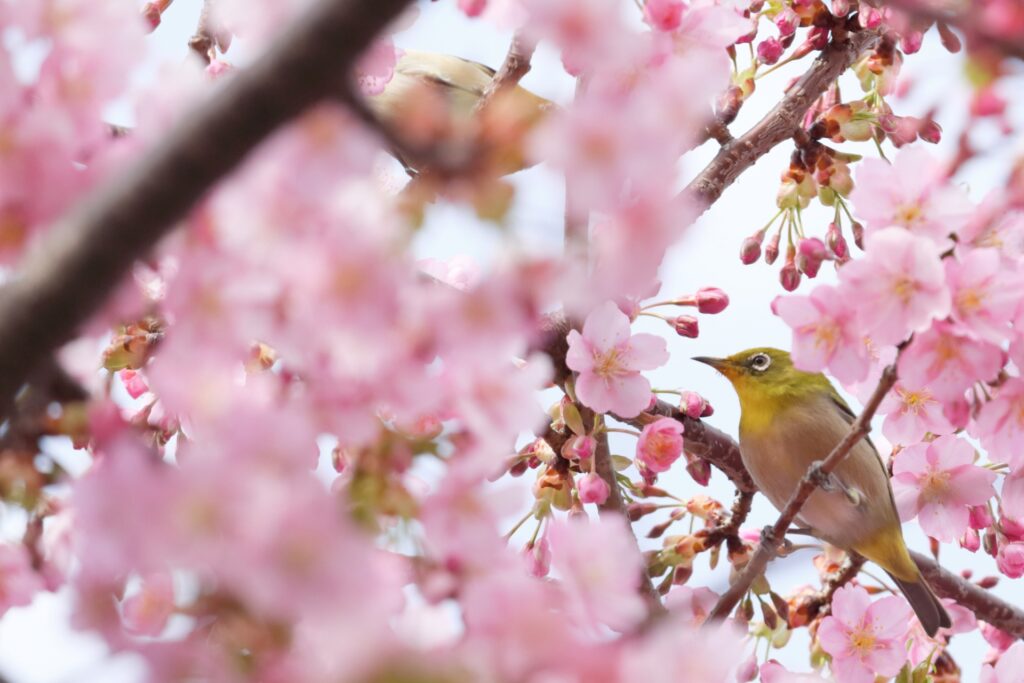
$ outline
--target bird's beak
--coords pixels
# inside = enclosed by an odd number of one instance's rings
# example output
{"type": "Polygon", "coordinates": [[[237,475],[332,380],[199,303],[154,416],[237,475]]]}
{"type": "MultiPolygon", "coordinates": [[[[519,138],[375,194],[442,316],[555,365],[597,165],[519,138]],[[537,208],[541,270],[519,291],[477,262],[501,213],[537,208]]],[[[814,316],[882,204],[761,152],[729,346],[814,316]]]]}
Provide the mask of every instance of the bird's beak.
{"type": "Polygon", "coordinates": [[[731,363],[726,359],[707,357],[694,357],[691,359],[707,365],[708,365],[722,373],[728,376],[728,372],[732,367],[731,363]]]}

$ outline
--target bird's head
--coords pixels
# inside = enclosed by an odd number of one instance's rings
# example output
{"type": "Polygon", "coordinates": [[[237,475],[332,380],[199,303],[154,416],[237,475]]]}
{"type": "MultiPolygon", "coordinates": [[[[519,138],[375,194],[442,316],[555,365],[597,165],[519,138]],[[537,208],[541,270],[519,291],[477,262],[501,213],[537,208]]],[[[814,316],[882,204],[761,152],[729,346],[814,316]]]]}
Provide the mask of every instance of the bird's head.
{"type": "Polygon", "coordinates": [[[808,373],[795,368],[788,352],[779,349],[767,347],[759,347],[746,350],[724,358],[698,357],[693,359],[715,368],[732,383],[742,402],[748,398],[758,399],[791,397],[806,393],[825,389],[830,387],[828,380],[820,373],[808,373]]]}

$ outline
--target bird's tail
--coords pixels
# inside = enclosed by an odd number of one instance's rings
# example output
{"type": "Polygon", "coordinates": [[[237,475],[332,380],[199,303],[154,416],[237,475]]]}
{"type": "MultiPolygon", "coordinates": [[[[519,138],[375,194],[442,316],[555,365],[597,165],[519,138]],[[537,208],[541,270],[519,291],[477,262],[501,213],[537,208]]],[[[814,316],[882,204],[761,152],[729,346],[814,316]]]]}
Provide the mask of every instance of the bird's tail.
{"type": "Polygon", "coordinates": [[[939,628],[952,626],[949,615],[934,592],[923,577],[918,573],[916,579],[912,581],[903,580],[891,573],[890,577],[896,583],[915,612],[925,631],[930,637],[934,636],[939,628]]]}

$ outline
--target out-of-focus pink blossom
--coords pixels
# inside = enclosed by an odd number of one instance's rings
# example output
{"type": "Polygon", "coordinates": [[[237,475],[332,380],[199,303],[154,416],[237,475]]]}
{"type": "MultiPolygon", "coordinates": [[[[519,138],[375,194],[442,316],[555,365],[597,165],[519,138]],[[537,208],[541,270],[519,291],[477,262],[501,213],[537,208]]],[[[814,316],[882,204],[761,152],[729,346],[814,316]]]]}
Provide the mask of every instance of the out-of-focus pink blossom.
{"type": "Polygon", "coordinates": [[[680,28],[683,13],[687,5],[681,0],[647,0],[644,4],[644,18],[651,26],[660,31],[670,32],[680,28]]]}
{"type": "Polygon", "coordinates": [[[162,633],[175,607],[173,579],[169,573],[163,572],[145,577],[138,592],[125,599],[122,605],[123,620],[127,629],[140,635],[157,636],[162,633]]]}
{"type": "Polygon", "coordinates": [[[487,0],[458,0],[458,6],[468,17],[476,17],[480,15],[487,6],[487,0]]]}
{"type": "Polygon", "coordinates": [[[772,65],[778,62],[784,51],[784,48],[778,38],[774,37],[769,37],[762,41],[757,46],[757,55],[760,61],[766,65],[772,65]]]}
{"type": "Polygon", "coordinates": [[[720,597],[718,594],[706,587],[693,588],[689,586],[676,586],[670,592],[666,599],[666,607],[670,609],[674,617],[682,618],[687,625],[696,627],[704,623],[720,597]]]}
{"type": "Polygon", "coordinates": [[[1015,542],[1004,542],[999,544],[996,560],[997,566],[1002,573],[1008,577],[1014,579],[1024,576],[1024,542],[1017,541],[1015,542]]]}
{"type": "Polygon", "coordinates": [[[604,517],[596,521],[574,520],[551,522],[548,533],[552,552],[552,566],[562,578],[562,585],[566,595],[568,612],[584,627],[593,628],[604,625],[619,631],[626,631],[636,625],[643,617],[646,611],[638,590],[643,564],[631,532],[621,519],[604,517]]]}
{"type": "Polygon", "coordinates": [[[21,544],[4,543],[0,545],[0,615],[12,607],[25,606],[32,602],[34,595],[45,588],[42,577],[33,569],[31,558],[25,546],[21,544]]]}
{"type": "Polygon", "coordinates": [[[843,383],[854,382],[864,379],[869,367],[868,349],[863,340],[864,332],[856,321],[854,313],[840,295],[839,289],[829,285],[819,285],[807,296],[786,296],[776,298],[772,305],[773,310],[793,331],[793,363],[799,369],[811,372],[818,372],[827,369],[843,383]]]}
{"type": "Polygon", "coordinates": [[[867,592],[862,587],[846,585],[835,592],[832,602],[832,614],[823,620],[816,635],[823,649],[833,657],[831,667],[838,683],[870,683],[878,675],[888,677],[895,676],[908,658],[904,646],[912,612],[905,600],[898,596],[890,596],[872,603],[867,592]]]}
{"type": "Polygon", "coordinates": [[[883,433],[892,443],[905,445],[917,443],[929,433],[939,435],[950,433],[955,430],[943,414],[943,404],[933,397],[927,388],[913,389],[899,381],[883,400],[878,412],[886,415],[882,428],[883,433]]]}
{"type": "Polygon", "coordinates": [[[377,40],[363,56],[356,66],[357,81],[364,96],[371,96],[381,94],[393,77],[399,55],[391,39],[377,40]]]}
{"type": "Polygon", "coordinates": [[[1021,679],[1021,673],[1024,669],[1024,642],[1017,641],[1002,654],[995,665],[986,664],[981,668],[979,683],[1018,683],[1021,679]]]}
{"type": "Polygon", "coordinates": [[[561,49],[563,65],[570,74],[577,75],[595,68],[616,51],[609,50],[609,46],[620,45],[629,40],[629,33],[624,27],[617,3],[612,0],[525,0],[522,4],[528,15],[528,26],[536,38],[550,41],[561,49]]]}
{"type": "Polygon", "coordinates": [[[933,319],[944,317],[949,312],[950,298],[941,263],[933,245],[926,240],[899,228],[890,228],[869,234],[866,239],[866,256],[845,265],[840,272],[840,280],[848,297],[847,304],[857,312],[863,334],[870,336],[876,343],[886,345],[901,342],[908,334],[927,328],[933,319]]]}
{"type": "Polygon", "coordinates": [[[761,683],[818,683],[822,680],[819,676],[809,673],[795,673],[788,670],[773,658],[760,667],[760,679],[761,683]]]}
{"type": "Polygon", "coordinates": [[[973,423],[971,433],[979,440],[993,462],[1008,463],[1014,472],[1020,471],[1024,464],[1024,451],[1020,448],[1024,435],[1024,379],[1010,376],[995,392],[993,398],[982,405],[973,423]]]}
{"type": "Polygon", "coordinates": [[[943,165],[928,151],[921,147],[910,146],[900,151],[892,164],[880,159],[866,159],[858,164],[855,187],[850,197],[869,234],[893,226],[900,226],[917,235],[928,238],[940,249],[949,246],[949,235],[958,231],[965,225],[971,214],[972,207],[963,190],[948,183],[945,178],[943,165]]]}
{"type": "Polygon", "coordinates": [[[917,515],[923,530],[930,536],[944,542],[952,542],[968,529],[969,507],[985,504],[994,494],[995,473],[974,464],[975,449],[966,441],[954,436],[942,436],[929,443],[920,443],[904,448],[894,460],[892,486],[902,521],[908,521],[917,515]]]}
{"type": "Polygon", "coordinates": [[[601,476],[596,473],[592,472],[580,477],[577,481],[577,485],[579,494],[579,498],[582,503],[590,503],[601,505],[607,500],[610,490],[608,485],[601,476]]]}
{"type": "Polygon", "coordinates": [[[636,461],[645,469],[651,472],[657,473],[666,472],[682,453],[684,440],[682,435],[684,430],[682,423],[671,418],[664,417],[644,426],[637,443],[636,461]]]}
{"type": "Polygon", "coordinates": [[[629,321],[613,302],[606,302],[590,313],[585,321],[582,335],[576,330],[569,331],[568,340],[569,348],[566,358],[567,365],[579,374],[576,384],[576,393],[582,403],[599,413],[612,412],[623,417],[633,417],[646,408],[651,397],[650,384],[639,372],[656,368],[668,361],[665,339],[649,334],[631,335],[629,321]]]}
{"type": "Polygon", "coordinates": [[[1005,514],[1024,523],[1024,472],[1020,471],[1016,471],[1004,478],[1001,493],[1001,508],[1005,514]]]}
{"type": "Polygon", "coordinates": [[[1004,363],[1004,353],[998,346],[974,337],[968,330],[948,321],[937,321],[927,330],[917,335],[900,357],[898,364],[899,375],[909,384],[915,386],[927,386],[939,401],[950,402],[962,398],[965,391],[977,381],[988,381],[995,377],[1004,363]]]}

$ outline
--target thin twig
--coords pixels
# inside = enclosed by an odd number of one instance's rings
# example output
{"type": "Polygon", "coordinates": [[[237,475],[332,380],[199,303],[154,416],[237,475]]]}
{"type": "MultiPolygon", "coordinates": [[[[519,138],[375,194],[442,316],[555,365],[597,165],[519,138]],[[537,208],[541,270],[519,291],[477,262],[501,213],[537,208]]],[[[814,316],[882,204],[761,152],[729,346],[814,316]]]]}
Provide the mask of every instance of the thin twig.
{"type": "Polygon", "coordinates": [[[100,307],[136,259],[145,254],[216,184],[272,132],[336,90],[338,79],[349,72],[368,44],[413,0],[320,0],[250,67],[240,71],[181,121],[135,163],[91,193],[55,224],[37,248],[27,255],[15,277],[0,292],[0,418],[8,414],[14,396],[28,377],[100,307]]]}
{"type": "Polygon", "coordinates": [[[514,88],[519,82],[531,69],[531,61],[537,44],[524,33],[520,28],[513,36],[509,49],[501,66],[483,92],[474,109],[474,114],[479,114],[489,103],[495,94],[503,89],[514,88]]]}
{"type": "Polygon", "coordinates": [[[756,550],[736,580],[719,600],[709,615],[708,621],[721,620],[728,616],[747,592],[755,579],[763,573],[769,561],[775,554],[787,531],[812,493],[816,490],[823,477],[827,477],[859,442],[870,432],[871,426],[870,422],[885,396],[896,382],[895,362],[884,370],[877,387],[865,406],[863,411],[853,423],[847,435],[836,445],[825,459],[812,465],[804,475],[797,488],[790,497],[775,524],[762,532],[761,540],[756,550]]]}

